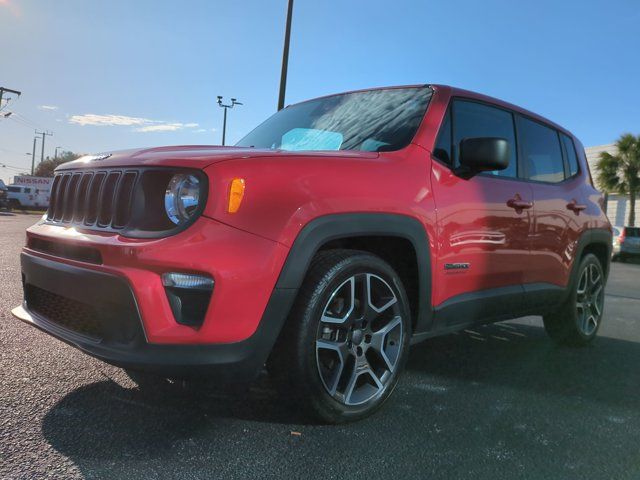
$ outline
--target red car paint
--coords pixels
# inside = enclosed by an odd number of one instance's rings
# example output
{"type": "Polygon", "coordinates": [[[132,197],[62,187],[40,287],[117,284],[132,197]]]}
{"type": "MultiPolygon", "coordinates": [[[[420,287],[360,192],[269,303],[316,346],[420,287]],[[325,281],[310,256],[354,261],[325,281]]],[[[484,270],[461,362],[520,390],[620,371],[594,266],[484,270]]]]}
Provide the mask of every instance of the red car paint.
{"type": "MultiPolygon", "coordinates": [[[[99,167],[154,166],[194,168],[205,172],[209,186],[208,199],[202,215],[188,229],[167,238],[133,239],[114,233],[104,233],[41,223],[28,229],[27,236],[66,244],[89,246],[100,251],[103,259],[101,266],[57,257],[25,247],[25,253],[92,270],[112,273],[125,279],[134,293],[147,341],[153,344],[215,344],[241,342],[255,333],[291,248],[305,226],[317,218],[342,213],[382,212],[415,218],[422,226],[428,239],[431,265],[431,308],[436,309],[446,301],[459,295],[518,284],[546,283],[566,288],[575,257],[578,238],[586,229],[611,229],[600,205],[601,196],[591,184],[582,145],[567,130],[519,107],[479,94],[444,86],[432,86],[434,92],[423,120],[412,142],[401,150],[390,152],[337,151],[333,152],[291,152],[245,148],[192,146],[156,148],[118,152],[99,162],[99,167]],[[446,111],[453,98],[464,98],[495,105],[537,120],[571,137],[576,142],[581,172],[567,181],[555,185],[479,175],[466,180],[431,155],[446,111]],[[207,274],[215,279],[215,288],[203,325],[197,328],[176,323],[160,280],[163,272],[176,271],[207,274]],[[228,186],[233,178],[245,178],[246,190],[239,212],[231,214],[226,211],[228,186]],[[531,208],[518,209],[510,207],[509,200],[530,204],[531,208]],[[469,264],[468,269],[446,269],[446,264],[469,264]],[[579,205],[583,210],[569,210],[569,204],[579,205]]],[[[63,165],[60,170],[82,167],[78,162],[63,165]]]]}

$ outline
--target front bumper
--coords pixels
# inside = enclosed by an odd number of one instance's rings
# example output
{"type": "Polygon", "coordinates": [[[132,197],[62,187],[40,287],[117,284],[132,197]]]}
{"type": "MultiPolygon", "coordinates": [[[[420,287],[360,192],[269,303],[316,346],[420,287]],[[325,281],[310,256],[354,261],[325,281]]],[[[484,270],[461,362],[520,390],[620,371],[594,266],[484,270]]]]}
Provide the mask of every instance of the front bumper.
{"type": "Polygon", "coordinates": [[[279,333],[296,293],[296,289],[279,289],[274,287],[287,251],[283,246],[203,217],[182,234],[160,240],[133,241],[112,236],[76,232],[46,225],[37,225],[27,230],[28,244],[21,256],[25,302],[11,312],[18,318],[108,363],[127,368],[156,371],[168,374],[208,374],[227,380],[243,380],[252,378],[261,370],[279,333]],[[217,280],[203,324],[198,328],[178,324],[173,316],[160,277],[166,271],[204,272],[217,280]],[[36,250],[33,239],[46,240],[60,246],[81,247],[99,251],[99,256],[76,255],[69,259],[69,249],[54,248],[48,253],[36,250]]]}
{"type": "Polygon", "coordinates": [[[227,381],[240,381],[252,379],[260,372],[276,339],[287,310],[295,296],[295,291],[288,289],[275,289],[257,332],[245,341],[226,344],[202,345],[165,345],[148,343],[145,337],[134,297],[125,280],[112,275],[65,264],[23,253],[21,259],[26,298],[22,306],[15,308],[12,312],[14,316],[77,348],[94,357],[120,367],[152,371],[169,375],[182,375],[205,374],[227,381]],[[29,301],[35,297],[28,291],[35,288],[82,305],[90,305],[97,314],[91,330],[70,327],[68,323],[61,323],[52,312],[43,312],[40,305],[34,310],[29,301]]]}

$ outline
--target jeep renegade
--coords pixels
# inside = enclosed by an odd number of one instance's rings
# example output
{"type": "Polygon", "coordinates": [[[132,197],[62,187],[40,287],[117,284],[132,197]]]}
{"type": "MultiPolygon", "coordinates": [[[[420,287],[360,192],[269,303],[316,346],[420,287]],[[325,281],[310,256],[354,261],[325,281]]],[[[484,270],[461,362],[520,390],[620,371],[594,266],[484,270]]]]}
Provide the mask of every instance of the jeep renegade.
{"type": "Polygon", "coordinates": [[[474,325],[541,314],[547,333],[561,344],[582,345],[593,339],[602,323],[605,285],[611,255],[612,229],[603,211],[602,195],[593,187],[582,144],[569,131],[527,110],[486,96],[446,86],[424,85],[366,90],[328,96],[292,105],[276,113],[233,147],[191,146],[152,148],[85,157],[57,168],[47,215],[27,231],[27,243],[21,255],[24,304],[13,310],[15,316],[105,362],[126,368],[137,378],[152,371],[161,376],[205,374],[229,381],[253,379],[264,367],[303,406],[325,422],[342,422],[361,418],[378,409],[393,391],[413,343],[474,325]]]}

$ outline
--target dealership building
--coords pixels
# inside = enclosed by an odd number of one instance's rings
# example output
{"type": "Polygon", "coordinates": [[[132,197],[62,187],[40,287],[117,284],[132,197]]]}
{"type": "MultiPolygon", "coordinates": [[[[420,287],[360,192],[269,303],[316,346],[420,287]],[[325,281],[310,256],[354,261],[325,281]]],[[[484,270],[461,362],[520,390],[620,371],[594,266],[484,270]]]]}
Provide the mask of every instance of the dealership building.
{"type": "MultiPolygon", "coordinates": [[[[607,194],[607,215],[613,225],[618,226],[624,226],[627,222],[630,206],[628,195],[612,194],[607,194]]],[[[586,147],[585,150],[587,158],[594,182],[597,188],[601,189],[597,180],[597,163],[600,157],[600,153],[606,151],[613,155],[617,153],[617,149],[615,144],[609,144],[600,146],[586,147]]],[[[636,219],[640,219],[640,199],[637,199],[635,213],[636,211],[636,219]]]]}

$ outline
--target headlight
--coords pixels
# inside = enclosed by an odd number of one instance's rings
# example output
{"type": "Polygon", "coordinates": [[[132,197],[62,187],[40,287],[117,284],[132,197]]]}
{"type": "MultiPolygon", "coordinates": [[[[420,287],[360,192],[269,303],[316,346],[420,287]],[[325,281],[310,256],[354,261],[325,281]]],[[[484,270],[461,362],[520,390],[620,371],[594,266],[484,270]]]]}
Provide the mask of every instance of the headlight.
{"type": "Polygon", "coordinates": [[[165,208],[168,218],[176,225],[185,224],[194,214],[198,207],[200,199],[200,181],[196,176],[189,174],[177,174],[172,177],[167,186],[165,196],[165,208]]]}

